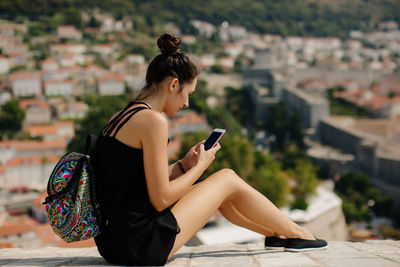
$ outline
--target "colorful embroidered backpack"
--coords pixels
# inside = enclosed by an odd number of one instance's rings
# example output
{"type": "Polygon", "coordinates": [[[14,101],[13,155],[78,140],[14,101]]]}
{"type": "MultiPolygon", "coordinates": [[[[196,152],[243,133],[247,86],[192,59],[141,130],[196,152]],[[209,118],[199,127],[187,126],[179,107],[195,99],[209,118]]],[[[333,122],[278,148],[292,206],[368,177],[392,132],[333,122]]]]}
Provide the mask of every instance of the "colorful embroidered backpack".
{"type": "Polygon", "coordinates": [[[94,179],[90,165],[90,160],[89,151],[94,142],[94,135],[88,135],[84,154],[73,152],[68,153],[62,157],[55,167],[51,174],[48,182],[47,191],[48,195],[45,200],[47,214],[51,225],[55,233],[59,235],[65,242],[73,242],[88,239],[96,236],[100,234],[102,226],[102,222],[99,205],[96,199],[94,187],[94,179]]]}

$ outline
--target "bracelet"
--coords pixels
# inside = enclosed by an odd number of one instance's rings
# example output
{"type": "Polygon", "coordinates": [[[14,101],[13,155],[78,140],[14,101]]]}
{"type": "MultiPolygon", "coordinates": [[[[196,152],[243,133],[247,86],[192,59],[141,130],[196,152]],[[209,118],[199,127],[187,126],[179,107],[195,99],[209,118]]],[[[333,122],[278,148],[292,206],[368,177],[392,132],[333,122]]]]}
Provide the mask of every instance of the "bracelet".
{"type": "Polygon", "coordinates": [[[179,167],[180,170],[183,174],[186,173],[186,172],[181,161],[177,161],[177,163],[179,167]]]}

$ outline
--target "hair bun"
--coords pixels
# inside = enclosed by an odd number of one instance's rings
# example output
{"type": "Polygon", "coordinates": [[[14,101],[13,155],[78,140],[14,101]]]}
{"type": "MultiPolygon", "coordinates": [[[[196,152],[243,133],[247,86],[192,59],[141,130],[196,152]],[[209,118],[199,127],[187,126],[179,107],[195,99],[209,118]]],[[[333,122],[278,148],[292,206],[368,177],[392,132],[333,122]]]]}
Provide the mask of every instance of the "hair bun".
{"type": "Polygon", "coordinates": [[[164,33],[159,37],[157,41],[157,45],[160,49],[162,54],[167,56],[172,55],[178,52],[179,52],[180,45],[181,41],[180,38],[174,35],[168,33],[164,33]]]}

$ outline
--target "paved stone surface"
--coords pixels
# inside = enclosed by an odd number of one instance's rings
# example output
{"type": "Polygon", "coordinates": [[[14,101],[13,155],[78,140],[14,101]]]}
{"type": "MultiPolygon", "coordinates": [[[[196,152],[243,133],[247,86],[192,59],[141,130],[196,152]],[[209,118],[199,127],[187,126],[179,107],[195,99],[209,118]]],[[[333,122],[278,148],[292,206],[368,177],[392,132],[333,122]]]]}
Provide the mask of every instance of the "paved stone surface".
{"type": "MultiPolygon", "coordinates": [[[[234,244],[218,245],[205,245],[194,247],[184,247],[177,252],[168,262],[166,266],[172,267],[193,266],[227,266],[231,267],[254,266],[283,267],[302,266],[306,267],[313,266],[374,266],[384,267],[395,266],[400,267],[400,241],[370,241],[363,243],[342,242],[336,241],[329,242],[329,249],[318,251],[294,253],[279,251],[268,251],[264,249],[262,244],[248,244],[238,245],[234,244]]],[[[52,247],[31,250],[23,249],[0,249],[0,266],[109,266],[115,266],[107,263],[98,253],[96,247],[88,248],[57,248],[52,247]]]]}

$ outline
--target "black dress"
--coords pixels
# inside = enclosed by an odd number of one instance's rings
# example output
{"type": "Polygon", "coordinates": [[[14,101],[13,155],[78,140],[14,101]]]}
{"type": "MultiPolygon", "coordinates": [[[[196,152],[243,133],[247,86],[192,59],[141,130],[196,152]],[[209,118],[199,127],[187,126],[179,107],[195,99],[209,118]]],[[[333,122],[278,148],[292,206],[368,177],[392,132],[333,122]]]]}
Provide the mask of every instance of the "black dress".
{"type": "Polygon", "coordinates": [[[106,222],[106,226],[102,234],[95,238],[99,253],[110,263],[128,265],[164,265],[173,246],[176,236],[180,229],[174,216],[169,208],[159,212],[150,203],[145,177],[143,163],[143,153],[142,149],[133,148],[115,139],[117,131],[137,112],[146,108],[141,106],[129,109],[133,102],[108,124],[103,132],[101,143],[96,149],[93,160],[97,196],[103,217],[106,222]],[[116,131],[111,137],[110,133],[117,127],[116,131]]]}

